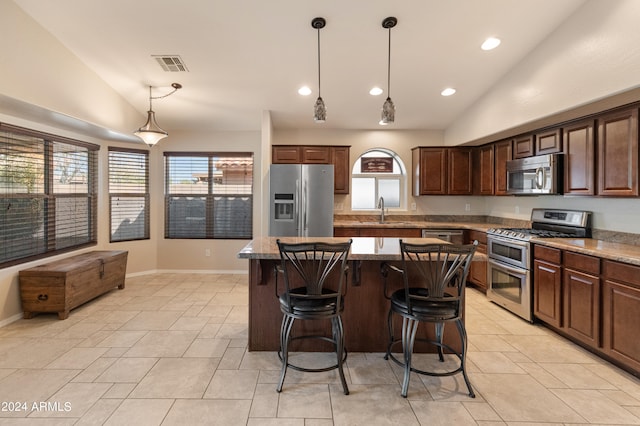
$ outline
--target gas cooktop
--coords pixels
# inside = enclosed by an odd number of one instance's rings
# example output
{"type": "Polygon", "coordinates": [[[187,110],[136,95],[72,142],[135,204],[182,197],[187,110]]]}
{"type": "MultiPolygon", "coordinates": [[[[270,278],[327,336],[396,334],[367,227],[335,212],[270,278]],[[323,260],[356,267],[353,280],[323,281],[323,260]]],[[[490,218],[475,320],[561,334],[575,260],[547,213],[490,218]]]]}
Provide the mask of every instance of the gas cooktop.
{"type": "Polygon", "coordinates": [[[532,228],[491,228],[486,232],[491,235],[495,235],[518,240],[529,241],[532,237],[547,238],[587,238],[591,237],[591,212],[567,210],[549,209],[533,209],[531,217],[532,228]]]}

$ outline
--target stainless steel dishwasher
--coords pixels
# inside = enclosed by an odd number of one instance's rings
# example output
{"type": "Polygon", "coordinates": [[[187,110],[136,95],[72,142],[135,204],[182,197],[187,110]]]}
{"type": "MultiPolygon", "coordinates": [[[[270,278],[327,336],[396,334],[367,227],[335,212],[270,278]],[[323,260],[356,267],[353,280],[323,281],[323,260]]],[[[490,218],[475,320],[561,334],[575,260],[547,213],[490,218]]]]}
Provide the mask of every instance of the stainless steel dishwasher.
{"type": "Polygon", "coordinates": [[[464,230],[454,229],[422,229],[422,238],[435,238],[443,240],[449,242],[453,244],[464,244],[464,230]]]}

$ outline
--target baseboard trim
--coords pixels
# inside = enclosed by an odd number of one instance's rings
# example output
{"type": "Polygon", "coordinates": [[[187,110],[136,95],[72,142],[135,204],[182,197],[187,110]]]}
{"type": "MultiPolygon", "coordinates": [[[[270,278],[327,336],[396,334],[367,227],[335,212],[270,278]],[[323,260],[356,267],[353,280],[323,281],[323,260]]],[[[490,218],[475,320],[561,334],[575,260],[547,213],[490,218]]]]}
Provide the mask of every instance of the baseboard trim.
{"type": "Polygon", "coordinates": [[[191,274],[224,274],[228,275],[232,274],[237,275],[248,275],[248,270],[161,270],[151,270],[139,272],[134,273],[126,274],[126,277],[132,277],[141,276],[159,273],[191,274]]]}

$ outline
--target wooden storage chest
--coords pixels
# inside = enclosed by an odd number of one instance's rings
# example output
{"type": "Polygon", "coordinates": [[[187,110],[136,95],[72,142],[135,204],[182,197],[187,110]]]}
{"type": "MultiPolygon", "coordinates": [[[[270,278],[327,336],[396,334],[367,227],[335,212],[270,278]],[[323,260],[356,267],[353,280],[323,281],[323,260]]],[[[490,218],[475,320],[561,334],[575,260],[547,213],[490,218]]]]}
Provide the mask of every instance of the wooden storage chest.
{"type": "Polygon", "coordinates": [[[67,319],[69,311],[92,299],[101,295],[116,287],[120,289],[124,289],[127,257],[128,251],[92,251],[20,271],[19,276],[20,289],[24,318],[29,319],[36,312],[57,312],[59,319],[67,319]]]}

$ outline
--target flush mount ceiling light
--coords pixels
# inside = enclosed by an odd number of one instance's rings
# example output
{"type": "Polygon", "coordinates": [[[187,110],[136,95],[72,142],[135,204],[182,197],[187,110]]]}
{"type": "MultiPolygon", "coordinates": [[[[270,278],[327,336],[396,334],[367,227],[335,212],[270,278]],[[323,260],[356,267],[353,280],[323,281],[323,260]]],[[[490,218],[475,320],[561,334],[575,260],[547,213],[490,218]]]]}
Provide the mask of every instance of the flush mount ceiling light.
{"type": "Polygon", "coordinates": [[[378,96],[383,93],[383,90],[380,88],[376,86],[377,87],[373,87],[369,92],[370,95],[374,96],[378,96]]]}
{"type": "Polygon", "coordinates": [[[317,38],[318,68],[318,97],[314,105],[314,121],[317,123],[324,123],[326,119],[326,108],[323,100],[321,96],[320,61],[320,29],[324,28],[326,24],[326,20],[321,17],[316,17],[311,21],[312,28],[317,29],[317,38]]]}
{"type": "Polygon", "coordinates": [[[307,86],[303,86],[298,89],[298,93],[303,96],[307,96],[311,94],[312,93],[311,89],[307,86]]]}
{"type": "Polygon", "coordinates": [[[381,125],[386,125],[394,122],[395,118],[395,106],[393,102],[390,97],[390,71],[391,39],[391,30],[397,23],[397,19],[394,17],[386,17],[382,22],[382,27],[388,30],[388,70],[387,93],[387,97],[384,103],[382,108],[381,119],[379,123],[381,125]]]}
{"type": "Polygon", "coordinates": [[[445,88],[445,89],[441,91],[441,95],[446,97],[449,96],[450,96],[456,93],[456,89],[452,88],[445,88]]]}
{"type": "Polygon", "coordinates": [[[152,97],[152,86],[149,86],[149,106],[147,122],[142,127],[137,130],[134,134],[143,140],[148,146],[153,146],[163,138],[167,137],[168,133],[161,128],[160,128],[155,119],[155,114],[152,108],[152,99],[161,99],[171,95],[172,94],[182,87],[182,85],[178,83],[171,83],[174,90],[167,94],[162,96],[152,97]]]}
{"type": "Polygon", "coordinates": [[[489,37],[482,43],[481,48],[483,50],[490,50],[494,49],[500,45],[501,44],[501,40],[497,38],[493,37],[489,37]]]}

